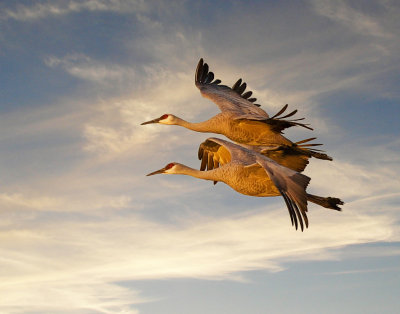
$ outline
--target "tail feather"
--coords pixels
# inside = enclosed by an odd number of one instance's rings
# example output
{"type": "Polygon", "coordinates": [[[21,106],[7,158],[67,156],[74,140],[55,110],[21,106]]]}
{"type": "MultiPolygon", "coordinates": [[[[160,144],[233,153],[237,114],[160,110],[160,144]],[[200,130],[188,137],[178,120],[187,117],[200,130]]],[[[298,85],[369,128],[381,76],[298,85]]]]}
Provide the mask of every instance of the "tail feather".
{"type": "Polygon", "coordinates": [[[343,201],[338,198],[330,197],[322,197],[310,194],[307,193],[307,200],[314,203],[319,205],[323,207],[335,210],[341,211],[341,208],[337,205],[343,205],[344,203],[343,201]]]}

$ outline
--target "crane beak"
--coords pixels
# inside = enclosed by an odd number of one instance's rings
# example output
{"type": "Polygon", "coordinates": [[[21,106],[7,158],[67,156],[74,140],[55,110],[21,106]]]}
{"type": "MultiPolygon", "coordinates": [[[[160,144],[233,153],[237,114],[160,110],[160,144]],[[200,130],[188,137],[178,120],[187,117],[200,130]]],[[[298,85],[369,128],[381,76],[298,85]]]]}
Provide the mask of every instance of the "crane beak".
{"type": "Polygon", "coordinates": [[[161,174],[165,173],[165,168],[162,168],[162,169],[155,171],[146,175],[147,176],[151,176],[157,174],[161,174]]]}
{"type": "Polygon", "coordinates": [[[144,125],[153,123],[157,123],[162,119],[160,118],[156,118],[158,119],[154,119],[146,122],[141,123],[141,125],[144,125]]]}

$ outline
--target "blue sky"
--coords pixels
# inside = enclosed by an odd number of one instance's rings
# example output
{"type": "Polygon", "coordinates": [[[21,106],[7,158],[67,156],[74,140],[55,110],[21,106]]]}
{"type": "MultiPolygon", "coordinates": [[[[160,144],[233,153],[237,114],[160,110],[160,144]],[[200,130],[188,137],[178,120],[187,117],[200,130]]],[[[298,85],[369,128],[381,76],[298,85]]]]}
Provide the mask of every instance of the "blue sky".
{"type": "Polygon", "coordinates": [[[176,1],[71,0],[67,1],[3,1],[0,5],[0,273],[0,312],[9,313],[190,313],[395,313],[400,306],[400,194],[399,53],[400,7],[396,1],[256,1],[252,2],[176,1]],[[286,102],[314,127],[314,131],[295,129],[287,130],[286,135],[295,141],[316,135],[334,161],[311,160],[305,172],[312,178],[309,188],[311,193],[341,197],[346,203],[341,214],[309,204],[310,227],[303,234],[292,227],[282,198],[253,198],[238,194],[223,184],[215,185],[183,176],[144,176],[174,160],[198,168],[197,147],[209,135],[161,125],[139,126],[143,122],[169,112],[191,121],[201,121],[219,112],[214,104],[201,97],[194,83],[194,71],[200,57],[204,58],[219,79],[229,86],[242,76],[267,113],[276,113],[286,102]]]}

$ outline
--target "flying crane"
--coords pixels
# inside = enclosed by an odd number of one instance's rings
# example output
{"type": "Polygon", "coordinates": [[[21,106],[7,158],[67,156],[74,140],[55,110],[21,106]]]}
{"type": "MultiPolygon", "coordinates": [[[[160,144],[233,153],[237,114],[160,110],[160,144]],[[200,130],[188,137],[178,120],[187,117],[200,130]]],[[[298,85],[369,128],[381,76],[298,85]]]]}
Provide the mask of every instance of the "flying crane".
{"type": "Polygon", "coordinates": [[[307,214],[307,201],[313,202],[324,207],[341,211],[340,207],[343,203],[339,198],[329,197],[322,197],[310,194],[305,191],[311,178],[281,165],[271,159],[252,150],[247,149],[242,146],[217,138],[209,138],[199,146],[198,156],[201,161],[200,171],[176,162],[170,163],[163,168],[148,174],[147,176],[158,174],[176,174],[187,175],[201,179],[214,181],[215,182],[220,181],[225,183],[238,192],[242,194],[259,197],[282,196],[287,206],[292,224],[297,229],[299,224],[302,231],[309,226],[307,214]]]}

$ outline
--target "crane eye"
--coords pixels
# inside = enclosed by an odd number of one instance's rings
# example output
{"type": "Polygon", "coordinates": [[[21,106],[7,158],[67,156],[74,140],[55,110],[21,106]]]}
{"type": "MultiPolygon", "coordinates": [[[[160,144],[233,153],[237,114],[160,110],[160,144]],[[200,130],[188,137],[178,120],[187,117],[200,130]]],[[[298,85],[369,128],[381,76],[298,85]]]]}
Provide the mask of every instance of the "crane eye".
{"type": "Polygon", "coordinates": [[[167,170],[171,168],[176,164],[172,163],[168,163],[170,164],[166,165],[165,169],[167,170]]]}
{"type": "Polygon", "coordinates": [[[162,120],[168,118],[169,115],[167,114],[165,114],[161,116],[160,119],[162,120]]]}

